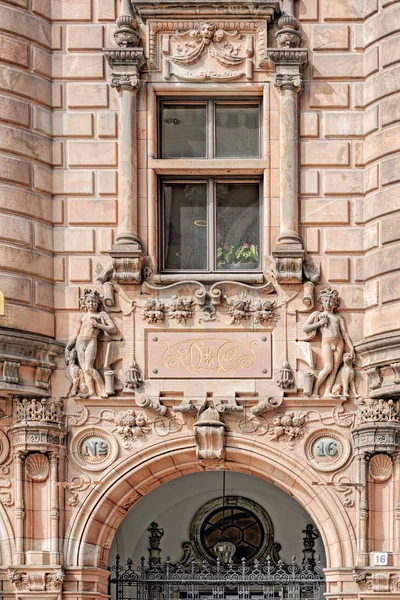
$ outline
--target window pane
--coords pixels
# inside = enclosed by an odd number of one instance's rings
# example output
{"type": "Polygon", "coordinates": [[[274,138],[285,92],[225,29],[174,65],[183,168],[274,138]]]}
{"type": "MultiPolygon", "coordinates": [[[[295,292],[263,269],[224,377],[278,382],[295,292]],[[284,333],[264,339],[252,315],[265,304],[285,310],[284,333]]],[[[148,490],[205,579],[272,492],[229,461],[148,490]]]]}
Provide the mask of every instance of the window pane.
{"type": "Polygon", "coordinates": [[[169,158],[192,157],[206,157],[206,105],[183,106],[183,105],[164,104],[162,112],[162,158],[169,158]]]}
{"type": "Polygon", "coordinates": [[[217,268],[231,270],[246,270],[259,268],[260,219],[259,212],[259,184],[228,184],[219,183],[216,187],[217,215],[217,268]]]}
{"type": "Polygon", "coordinates": [[[164,183],[164,268],[168,270],[207,270],[207,184],[164,183]]]}
{"type": "Polygon", "coordinates": [[[230,105],[216,104],[216,153],[217,157],[228,157],[232,158],[239,157],[245,158],[254,157],[259,157],[259,105],[230,105]]]}

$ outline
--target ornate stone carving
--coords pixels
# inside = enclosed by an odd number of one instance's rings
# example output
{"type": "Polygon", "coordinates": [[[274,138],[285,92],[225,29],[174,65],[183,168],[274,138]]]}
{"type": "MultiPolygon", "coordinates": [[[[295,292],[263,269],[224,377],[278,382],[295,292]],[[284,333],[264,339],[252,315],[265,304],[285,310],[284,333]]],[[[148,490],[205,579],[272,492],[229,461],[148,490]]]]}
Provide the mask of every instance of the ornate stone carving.
{"type": "Polygon", "coordinates": [[[394,384],[400,384],[400,362],[390,363],[390,367],[393,371],[394,377],[394,384]]]}
{"type": "Polygon", "coordinates": [[[293,373],[289,363],[286,359],[282,364],[277,381],[277,385],[284,390],[294,387],[295,381],[293,373]]]}
{"type": "MultiPolygon", "coordinates": [[[[300,91],[302,82],[301,75],[297,74],[280,73],[275,76],[275,86],[279,89],[286,87],[293,89],[297,93],[300,91]]],[[[297,272],[299,258],[295,259],[295,258],[291,260],[296,260],[296,270],[297,272]]]]}
{"type": "Polygon", "coordinates": [[[244,321],[249,319],[251,315],[251,300],[246,293],[243,293],[238,296],[235,296],[226,300],[228,307],[228,313],[231,317],[230,324],[240,324],[244,321]]]}
{"type": "Polygon", "coordinates": [[[64,425],[65,415],[63,409],[63,400],[43,398],[42,400],[36,399],[23,399],[14,399],[14,423],[36,422],[42,422],[64,425]]]}
{"type": "Polygon", "coordinates": [[[140,370],[135,360],[133,359],[128,370],[125,375],[124,382],[123,392],[128,393],[142,386],[144,380],[140,372],[140,370]]]}
{"type": "Polygon", "coordinates": [[[173,300],[169,306],[169,318],[174,320],[178,323],[184,322],[186,324],[187,320],[193,317],[195,309],[195,302],[193,298],[189,298],[183,297],[173,296],[173,300]]]}
{"type": "Polygon", "coordinates": [[[132,6],[130,0],[122,0],[121,7],[121,13],[116,21],[117,29],[114,34],[114,38],[117,45],[122,48],[132,47],[136,47],[139,39],[139,29],[138,24],[133,13],[132,6]]]}
{"type": "Polygon", "coordinates": [[[270,411],[275,410],[283,402],[283,398],[279,399],[271,398],[264,398],[259,401],[255,406],[251,408],[251,413],[257,417],[262,416],[266,413],[270,411]]]}
{"type": "Polygon", "coordinates": [[[50,386],[50,380],[52,372],[52,369],[42,366],[37,366],[35,376],[35,385],[39,388],[49,390],[50,386]]]}
{"type": "MultiPolygon", "coordinates": [[[[137,284],[141,282],[142,278],[142,269],[143,255],[117,257],[114,250],[109,252],[113,259],[114,271],[113,275],[117,283],[124,284],[135,283],[137,284]]],[[[114,85],[116,87],[124,85],[133,87],[136,86],[134,76],[124,76],[119,77],[118,84],[114,85]]]]}
{"type": "Polygon", "coordinates": [[[353,364],[353,356],[349,353],[343,353],[343,363],[338,372],[333,389],[333,394],[347,398],[351,396],[355,398],[360,398],[355,385],[355,370],[353,364]]]}
{"type": "Polygon", "coordinates": [[[7,383],[11,383],[18,384],[19,382],[19,369],[21,365],[19,362],[11,361],[3,361],[3,381],[7,383]]]}
{"type": "Polygon", "coordinates": [[[132,442],[145,435],[151,431],[151,425],[145,414],[142,412],[136,413],[130,409],[128,410],[114,413],[113,420],[115,427],[111,430],[122,438],[122,447],[129,450],[132,446],[132,442]]]}
{"type": "Polygon", "coordinates": [[[28,456],[25,463],[26,472],[30,478],[34,481],[38,482],[42,482],[47,480],[49,473],[50,467],[48,458],[44,454],[34,453],[28,456]]]}
{"type": "Polygon", "coordinates": [[[301,70],[307,63],[308,58],[308,54],[306,49],[292,49],[272,49],[268,50],[268,59],[277,66],[286,66],[295,65],[301,70]]]}
{"type": "Polygon", "coordinates": [[[137,406],[141,408],[145,408],[151,412],[160,416],[165,416],[167,410],[166,406],[162,405],[159,398],[155,398],[137,397],[135,400],[137,406]]]}
{"type": "Polygon", "coordinates": [[[142,317],[146,322],[150,324],[159,322],[164,320],[165,316],[165,312],[166,308],[164,303],[158,299],[152,298],[146,300],[142,309],[142,317]]]}
{"type": "Polygon", "coordinates": [[[365,369],[369,379],[369,385],[371,389],[378,389],[381,387],[382,383],[382,379],[381,372],[379,367],[372,367],[368,369],[365,369]]]}
{"type": "Polygon", "coordinates": [[[356,421],[356,426],[366,423],[374,423],[378,422],[383,423],[400,423],[400,405],[392,400],[374,399],[361,399],[357,402],[356,421]]]}
{"type": "Polygon", "coordinates": [[[23,572],[16,569],[8,569],[7,576],[9,580],[14,586],[17,591],[39,592],[52,591],[60,591],[64,578],[64,572],[59,569],[57,571],[49,572],[43,572],[33,571],[23,572]]]}
{"type": "Polygon", "coordinates": [[[219,23],[207,21],[194,24],[194,28],[187,30],[177,30],[173,36],[165,33],[162,37],[163,69],[163,77],[168,80],[172,71],[178,79],[183,79],[200,81],[206,79],[229,80],[235,79],[245,76],[247,80],[252,78],[252,71],[253,63],[251,59],[254,53],[253,44],[253,34],[245,37],[231,26],[228,30],[221,28],[219,23]],[[199,62],[201,65],[200,70],[193,70],[189,67],[199,62]],[[221,65],[226,71],[220,70],[221,65]]]}
{"type": "Polygon", "coordinates": [[[66,398],[70,396],[74,397],[78,396],[82,397],[86,397],[88,393],[88,389],[83,372],[78,363],[77,351],[75,347],[71,349],[65,348],[65,360],[66,368],[65,373],[68,380],[68,385],[65,393],[60,397],[66,398]]]}
{"type": "Polygon", "coordinates": [[[69,341],[66,348],[68,352],[75,348],[77,353],[77,359],[79,366],[83,373],[88,392],[84,394],[80,393],[80,397],[86,398],[95,395],[95,382],[100,388],[100,392],[103,397],[108,397],[105,391],[105,385],[102,377],[98,371],[94,368],[98,347],[98,336],[102,331],[106,334],[110,334],[116,331],[116,327],[112,319],[104,309],[102,301],[98,292],[90,289],[85,289],[83,294],[80,299],[80,308],[87,312],[79,320],[76,332],[69,341]]]}
{"type": "Polygon", "coordinates": [[[221,422],[219,413],[214,407],[206,407],[200,414],[198,419],[193,425],[195,444],[196,442],[196,452],[197,458],[201,461],[214,461],[218,462],[224,460],[224,450],[225,424],[221,422]]]}
{"type": "MultiPolygon", "coordinates": [[[[108,49],[103,52],[111,68],[110,85],[120,91],[123,89],[134,90],[138,90],[140,86],[140,70],[145,61],[143,48],[121,48],[119,49],[108,49]]],[[[125,269],[134,273],[137,263],[125,265],[125,269]]]]}
{"type": "Polygon", "coordinates": [[[366,592],[377,592],[379,593],[396,592],[400,591],[400,576],[396,573],[391,573],[386,571],[382,571],[379,569],[372,573],[364,572],[353,572],[353,580],[359,585],[360,589],[366,592]]]}
{"type": "Polygon", "coordinates": [[[255,304],[254,324],[268,325],[272,322],[277,320],[277,314],[275,309],[277,308],[276,302],[272,300],[260,300],[255,304]]]}
{"type": "Polygon", "coordinates": [[[307,414],[303,412],[287,410],[284,414],[276,415],[273,419],[273,429],[268,434],[272,440],[277,441],[281,439],[290,442],[299,437],[305,432],[305,426],[308,420],[307,414]]]}
{"type": "Polygon", "coordinates": [[[322,369],[319,374],[314,385],[314,396],[319,397],[319,389],[322,383],[326,382],[324,397],[338,397],[333,391],[333,388],[337,373],[342,361],[345,344],[349,347],[351,361],[354,357],[355,351],[351,340],[347,332],[346,324],[344,318],[338,314],[340,302],[338,292],[330,288],[326,288],[319,293],[318,301],[322,306],[323,310],[314,312],[308,317],[302,329],[307,333],[311,334],[309,339],[313,338],[319,329],[322,337],[321,349],[322,363],[322,369]]]}
{"type": "Polygon", "coordinates": [[[267,44],[265,22],[256,20],[242,21],[221,20],[215,21],[194,21],[193,19],[188,21],[176,20],[152,22],[149,27],[149,66],[153,69],[158,69],[158,53],[157,42],[160,38],[163,61],[163,76],[168,79],[172,73],[181,79],[200,80],[208,79],[229,80],[243,77],[250,79],[252,75],[254,61],[256,66],[264,55],[267,44]],[[196,67],[197,61],[202,67],[196,67]],[[226,71],[220,70],[222,65],[226,71]]]}
{"type": "Polygon", "coordinates": [[[283,13],[278,22],[279,29],[275,36],[277,41],[278,48],[296,48],[300,45],[301,37],[300,33],[297,31],[299,27],[299,22],[293,15],[289,14],[283,13]]]}
{"type": "Polygon", "coordinates": [[[393,471],[393,461],[388,455],[384,454],[377,454],[370,459],[369,466],[369,470],[372,477],[376,482],[381,483],[389,480],[392,475],[393,471]]]}
{"type": "Polygon", "coordinates": [[[44,337],[15,331],[11,333],[4,328],[0,333],[0,354],[3,364],[2,375],[0,383],[0,389],[3,396],[29,395],[36,396],[40,387],[44,396],[50,396],[50,379],[51,371],[57,367],[53,357],[63,352],[63,345],[44,337]],[[19,378],[20,367],[25,367],[23,380],[19,378]]]}
{"type": "Polygon", "coordinates": [[[282,256],[277,250],[274,255],[276,261],[277,275],[278,281],[285,283],[298,283],[302,281],[302,268],[304,251],[293,255],[288,256],[286,251],[282,256]]]}

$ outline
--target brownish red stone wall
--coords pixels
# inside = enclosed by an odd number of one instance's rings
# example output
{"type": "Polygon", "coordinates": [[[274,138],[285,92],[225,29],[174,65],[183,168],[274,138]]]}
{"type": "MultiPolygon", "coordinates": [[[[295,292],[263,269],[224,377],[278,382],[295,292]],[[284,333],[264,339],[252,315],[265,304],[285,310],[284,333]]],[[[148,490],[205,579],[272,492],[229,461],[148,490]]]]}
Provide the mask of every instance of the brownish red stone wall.
{"type": "Polygon", "coordinates": [[[0,2],[0,234],[0,286],[6,298],[6,314],[1,326],[54,336],[53,297],[53,211],[51,195],[52,191],[52,163],[59,161],[60,145],[51,141],[52,72],[51,57],[52,38],[50,16],[50,4],[39,0],[16,0],[16,2],[0,2]]]}

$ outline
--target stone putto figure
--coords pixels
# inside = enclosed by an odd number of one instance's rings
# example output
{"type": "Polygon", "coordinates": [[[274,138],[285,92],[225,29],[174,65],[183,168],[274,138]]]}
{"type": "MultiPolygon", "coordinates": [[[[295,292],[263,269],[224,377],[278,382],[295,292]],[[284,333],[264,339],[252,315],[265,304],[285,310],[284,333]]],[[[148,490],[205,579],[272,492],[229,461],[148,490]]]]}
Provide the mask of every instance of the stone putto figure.
{"type": "Polygon", "coordinates": [[[312,334],[309,339],[313,338],[319,329],[322,337],[321,352],[322,364],[322,368],[316,380],[314,387],[314,397],[319,397],[319,390],[322,383],[326,381],[324,397],[338,397],[333,392],[333,388],[338,370],[342,362],[344,348],[347,343],[351,360],[354,360],[355,352],[353,344],[348,334],[344,318],[338,313],[339,309],[339,296],[337,291],[330,288],[325,288],[320,293],[318,297],[318,301],[322,306],[322,311],[314,311],[306,321],[303,328],[304,332],[312,334]]]}
{"type": "Polygon", "coordinates": [[[93,367],[96,359],[98,346],[98,336],[102,330],[106,334],[110,334],[115,332],[116,328],[115,324],[111,318],[104,309],[102,301],[98,292],[90,289],[85,289],[83,294],[80,299],[80,308],[87,312],[80,317],[75,334],[70,339],[67,345],[66,349],[69,353],[73,348],[76,348],[78,364],[83,373],[87,389],[87,394],[79,393],[79,397],[86,398],[95,395],[95,382],[100,388],[102,397],[107,397],[104,381],[99,372],[93,367]]]}

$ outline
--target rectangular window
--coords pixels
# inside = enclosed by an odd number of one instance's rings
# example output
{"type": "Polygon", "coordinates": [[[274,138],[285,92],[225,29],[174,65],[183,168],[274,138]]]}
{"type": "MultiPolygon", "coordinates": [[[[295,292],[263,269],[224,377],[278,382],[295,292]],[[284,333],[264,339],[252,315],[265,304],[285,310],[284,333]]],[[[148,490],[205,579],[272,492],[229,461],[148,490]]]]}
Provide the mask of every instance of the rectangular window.
{"type": "Polygon", "coordinates": [[[210,100],[201,102],[190,102],[166,101],[161,103],[161,121],[159,129],[161,138],[159,158],[260,158],[260,101],[245,101],[235,102],[210,100]]]}
{"type": "Polygon", "coordinates": [[[260,270],[260,181],[227,180],[210,178],[210,179],[184,181],[164,179],[161,186],[161,211],[163,240],[162,270],[171,272],[178,271],[237,271],[260,270]]]}

